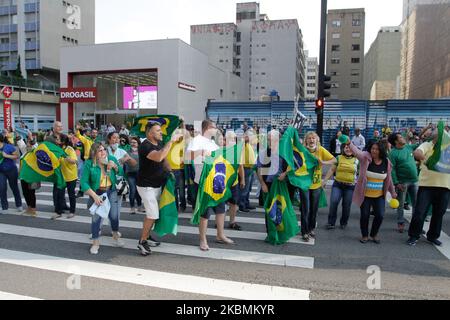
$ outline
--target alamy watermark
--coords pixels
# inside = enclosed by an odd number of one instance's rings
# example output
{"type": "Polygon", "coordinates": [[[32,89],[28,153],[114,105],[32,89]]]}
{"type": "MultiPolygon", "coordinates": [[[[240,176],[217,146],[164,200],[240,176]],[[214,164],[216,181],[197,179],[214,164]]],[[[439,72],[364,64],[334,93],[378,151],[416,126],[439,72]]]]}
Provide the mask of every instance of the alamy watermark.
{"type": "Polygon", "coordinates": [[[381,268],[378,266],[374,265],[367,267],[367,274],[371,274],[368,278],[366,283],[369,290],[380,290],[381,288],[381,268]]]}
{"type": "Polygon", "coordinates": [[[66,285],[67,289],[72,291],[75,290],[81,290],[81,271],[80,267],[74,266],[70,266],[67,271],[67,273],[72,274],[67,278],[66,283],[66,285]]]}
{"type": "Polygon", "coordinates": [[[80,6],[74,5],[68,5],[66,11],[66,13],[70,16],[65,20],[67,20],[66,25],[68,29],[73,30],[80,30],[81,28],[81,10],[80,6]]]}

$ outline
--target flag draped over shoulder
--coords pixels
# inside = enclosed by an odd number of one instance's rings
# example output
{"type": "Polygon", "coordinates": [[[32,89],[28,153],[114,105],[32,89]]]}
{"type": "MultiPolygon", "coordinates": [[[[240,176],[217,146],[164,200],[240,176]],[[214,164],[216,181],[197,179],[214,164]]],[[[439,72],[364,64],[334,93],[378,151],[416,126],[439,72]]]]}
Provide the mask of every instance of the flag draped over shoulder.
{"type": "Polygon", "coordinates": [[[25,155],[21,162],[20,179],[28,183],[32,183],[43,182],[43,181],[56,183],[57,187],[61,189],[65,187],[66,183],[61,171],[61,158],[67,157],[67,154],[59,147],[55,144],[50,142],[42,142],[37,148],[25,155]]]}
{"type": "Polygon", "coordinates": [[[178,223],[178,211],[176,206],[175,193],[175,177],[171,174],[163,190],[160,198],[159,207],[160,218],[155,223],[154,231],[161,237],[170,234],[177,235],[178,223]]]}
{"type": "Polygon", "coordinates": [[[231,197],[231,188],[237,179],[243,144],[239,144],[226,148],[222,148],[212,153],[212,156],[206,158],[199,184],[199,187],[194,214],[191,220],[191,224],[198,225],[200,221],[200,216],[210,207],[214,207],[230,199],[231,197]]]}
{"type": "Polygon", "coordinates": [[[266,199],[264,207],[266,212],[267,225],[268,233],[266,241],[274,245],[278,245],[283,244],[289,241],[289,239],[297,235],[300,231],[297,218],[290,199],[286,181],[279,181],[276,179],[273,183],[266,199]]]}
{"type": "Polygon", "coordinates": [[[170,139],[172,134],[178,127],[180,123],[180,120],[178,116],[168,115],[149,115],[145,116],[142,116],[135,119],[131,130],[131,134],[138,136],[141,138],[146,138],[145,128],[149,121],[155,121],[160,123],[163,135],[163,143],[166,144],[170,139]]]}
{"type": "Polygon", "coordinates": [[[280,155],[286,162],[291,170],[289,171],[288,176],[290,183],[295,186],[304,190],[308,190],[312,183],[313,176],[315,167],[318,165],[318,161],[301,143],[296,129],[291,126],[285,131],[281,140],[279,149],[280,155]]]}
{"type": "Polygon", "coordinates": [[[428,169],[439,172],[443,173],[450,174],[450,135],[445,129],[445,125],[443,121],[440,121],[438,125],[438,138],[437,142],[434,147],[434,151],[432,155],[428,160],[426,164],[428,169]]]}

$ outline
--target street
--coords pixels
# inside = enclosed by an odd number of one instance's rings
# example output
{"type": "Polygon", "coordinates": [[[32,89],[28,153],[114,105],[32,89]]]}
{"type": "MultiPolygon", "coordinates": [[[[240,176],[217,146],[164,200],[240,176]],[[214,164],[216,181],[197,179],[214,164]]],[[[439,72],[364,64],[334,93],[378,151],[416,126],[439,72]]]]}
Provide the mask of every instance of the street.
{"type": "MultiPolygon", "coordinates": [[[[237,243],[233,246],[216,244],[213,218],[209,224],[208,239],[211,250],[205,254],[198,249],[198,228],[190,224],[191,211],[179,215],[179,235],[163,237],[161,247],[154,248],[152,256],[141,258],[136,248],[144,215],[130,215],[127,201],[123,203],[121,214],[121,232],[127,247],[118,249],[112,245],[109,226],[103,227],[100,252],[96,257],[89,254],[90,215],[86,207],[87,197],[78,199],[76,218],[69,220],[65,218],[51,221],[53,206],[51,184],[44,184],[37,192],[38,218],[23,216],[16,212],[11,194],[9,195],[10,211],[0,217],[0,298],[67,300],[80,299],[131,299],[142,300],[165,299],[169,300],[188,299],[363,299],[450,299],[450,219],[448,213],[444,218],[443,234],[440,239],[445,243],[439,250],[422,238],[416,247],[406,246],[407,233],[399,234],[396,230],[396,212],[388,208],[380,233],[381,244],[360,244],[359,211],[353,205],[347,229],[325,230],[329,208],[319,210],[316,240],[310,244],[302,242],[299,235],[283,246],[273,246],[264,242],[265,232],[263,209],[259,207],[255,213],[240,213],[237,221],[244,231],[226,230],[226,234],[237,243]],[[368,269],[380,271],[379,281],[370,281],[368,269]]],[[[251,195],[255,204],[257,191],[255,186],[251,195]]]]}

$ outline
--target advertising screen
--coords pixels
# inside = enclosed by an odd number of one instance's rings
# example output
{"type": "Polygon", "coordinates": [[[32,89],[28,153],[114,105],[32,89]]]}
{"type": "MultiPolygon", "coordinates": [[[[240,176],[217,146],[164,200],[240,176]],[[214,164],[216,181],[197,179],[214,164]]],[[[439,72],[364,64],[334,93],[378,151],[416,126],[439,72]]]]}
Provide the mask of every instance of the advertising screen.
{"type": "Polygon", "coordinates": [[[141,109],[157,109],[157,86],[140,86],[138,87],[124,87],[123,91],[123,95],[124,99],[123,102],[123,106],[124,110],[141,109]]]}

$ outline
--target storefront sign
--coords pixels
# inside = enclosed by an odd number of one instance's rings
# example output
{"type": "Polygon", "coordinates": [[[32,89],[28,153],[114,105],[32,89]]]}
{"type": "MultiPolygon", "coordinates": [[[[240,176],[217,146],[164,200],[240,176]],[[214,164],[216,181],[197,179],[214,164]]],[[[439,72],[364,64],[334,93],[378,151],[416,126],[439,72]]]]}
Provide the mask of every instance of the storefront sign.
{"type": "Polygon", "coordinates": [[[187,84],[180,82],[179,81],[178,86],[181,89],[187,90],[192,92],[196,92],[197,90],[195,86],[187,84]]]}
{"type": "Polygon", "coordinates": [[[11,101],[9,100],[4,100],[3,110],[4,112],[3,118],[4,120],[4,128],[6,129],[10,129],[12,124],[11,109],[11,101]]]}
{"type": "Polygon", "coordinates": [[[93,102],[97,102],[97,89],[95,88],[61,88],[60,91],[60,102],[63,103],[74,103],[93,102]]]}
{"type": "Polygon", "coordinates": [[[10,88],[6,86],[1,90],[1,92],[6,99],[9,99],[12,95],[13,92],[12,92],[11,88],[10,88]]]}

